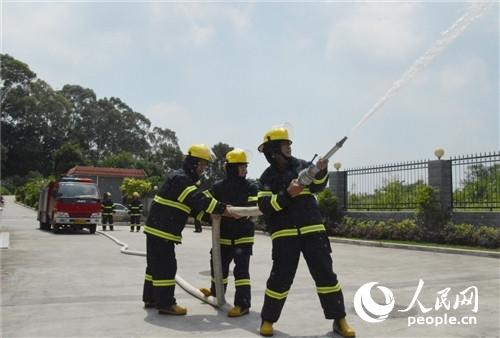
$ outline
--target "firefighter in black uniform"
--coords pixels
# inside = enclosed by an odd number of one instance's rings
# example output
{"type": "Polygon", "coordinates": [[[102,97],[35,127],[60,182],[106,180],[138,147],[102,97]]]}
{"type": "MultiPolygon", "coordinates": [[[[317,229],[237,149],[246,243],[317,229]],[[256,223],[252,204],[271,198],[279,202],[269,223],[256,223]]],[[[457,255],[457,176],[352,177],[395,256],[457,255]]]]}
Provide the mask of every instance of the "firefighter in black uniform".
{"type": "Polygon", "coordinates": [[[128,206],[129,210],[130,220],[130,232],[134,232],[134,224],[136,228],[137,233],[138,232],[140,231],[141,223],[141,217],[143,209],[143,205],[140,199],[140,196],[138,192],[134,192],[133,197],[131,201],[128,206]]]}
{"type": "MultiPolygon", "coordinates": [[[[221,256],[224,285],[226,291],[230,264],[234,259],[234,272],[235,286],[234,307],[228,311],[228,317],[238,317],[249,313],[249,309],[251,305],[251,287],[249,269],[250,258],[254,241],[255,224],[247,217],[237,219],[222,217],[220,232],[221,256]]],[[[240,149],[234,149],[226,154],[226,178],[214,184],[212,188],[204,192],[220,201],[227,203],[233,206],[255,206],[257,201],[257,192],[258,188],[256,184],[251,184],[246,178],[248,161],[245,151],[240,149]]],[[[206,296],[215,295],[215,289],[212,259],[210,259],[212,281],[210,289],[201,287],[200,291],[206,296]]]]}
{"type": "Polygon", "coordinates": [[[196,217],[204,213],[213,214],[232,215],[225,204],[206,196],[198,186],[200,177],[206,169],[209,161],[213,161],[213,156],[207,146],[199,143],[190,147],[183,163],[183,167],[168,174],[164,183],[154,198],[144,230],[147,236],[147,263],[143,294],[143,301],[146,308],[156,307],[160,314],[183,315],[187,314],[187,309],[177,305],[174,295],[177,264],[175,253],[175,245],[181,243],[182,239],[181,233],[184,228],[189,215],[196,217]]]}
{"type": "Polygon", "coordinates": [[[102,220],[102,230],[105,231],[106,229],[106,224],[109,224],[109,227],[112,232],[113,230],[113,218],[114,208],[113,203],[111,199],[111,193],[107,192],[103,195],[103,200],[101,204],[102,220]]]}
{"type": "Polygon", "coordinates": [[[292,157],[291,152],[291,142],[286,128],[278,127],[270,130],[265,134],[263,142],[258,149],[263,152],[270,165],[261,176],[259,180],[258,207],[263,212],[268,231],[271,233],[273,266],[267,282],[263,307],[261,313],[262,324],[259,333],[264,336],[273,336],[273,325],[279,318],[295,275],[301,252],[304,257],[314,281],[325,318],[334,320],[333,330],[344,337],[355,337],[355,332],[347,323],[343,296],[341,287],[332,268],[331,247],[322,220],[314,193],[320,192],[326,186],[328,174],[327,170],[328,160],[320,159],[316,165],[321,170],[310,185],[306,187],[300,186],[296,180],[300,171],[308,166],[308,162],[292,157]]]}

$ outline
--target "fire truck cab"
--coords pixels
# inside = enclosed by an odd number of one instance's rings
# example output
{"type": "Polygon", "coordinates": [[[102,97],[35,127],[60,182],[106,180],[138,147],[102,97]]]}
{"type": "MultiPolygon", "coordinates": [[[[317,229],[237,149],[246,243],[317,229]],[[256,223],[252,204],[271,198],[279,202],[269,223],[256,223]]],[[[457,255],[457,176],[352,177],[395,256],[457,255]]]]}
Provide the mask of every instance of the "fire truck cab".
{"type": "Polygon", "coordinates": [[[97,185],[91,178],[80,178],[69,176],[65,176],[57,181],[52,181],[40,191],[38,213],[37,219],[40,223],[40,230],[53,230],[56,234],[61,229],[66,228],[70,228],[75,230],[88,229],[91,234],[95,233],[97,226],[101,221],[101,204],[99,192],[97,185]]]}

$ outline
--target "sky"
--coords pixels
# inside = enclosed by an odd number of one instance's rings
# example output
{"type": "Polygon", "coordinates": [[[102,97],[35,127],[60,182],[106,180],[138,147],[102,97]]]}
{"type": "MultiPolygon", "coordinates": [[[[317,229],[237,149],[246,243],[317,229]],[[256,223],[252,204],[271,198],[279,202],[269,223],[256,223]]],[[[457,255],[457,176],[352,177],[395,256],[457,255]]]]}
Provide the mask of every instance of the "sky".
{"type": "Polygon", "coordinates": [[[349,136],[347,142],[330,160],[331,171],[335,162],[340,162],[343,169],[434,158],[434,150],[439,147],[445,150],[445,157],[496,151],[500,148],[499,69],[499,3],[494,3],[426,67],[354,132],[353,128],[398,79],[469,9],[470,2],[275,2],[49,1],[1,1],[1,51],[27,63],[33,71],[56,90],[68,83],[93,89],[98,97],[118,97],[136,111],[146,116],[154,126],[175,130],[184,153],[191,143],[204,143],[210,147],[219,142],[251,151],[249,177],[258,178],[268,164],[257,150],[265,132],[272,127],[287,122],[292,126],[293,156],[309,160],[316,154],[323,155],[344,136],[349,136]]]}

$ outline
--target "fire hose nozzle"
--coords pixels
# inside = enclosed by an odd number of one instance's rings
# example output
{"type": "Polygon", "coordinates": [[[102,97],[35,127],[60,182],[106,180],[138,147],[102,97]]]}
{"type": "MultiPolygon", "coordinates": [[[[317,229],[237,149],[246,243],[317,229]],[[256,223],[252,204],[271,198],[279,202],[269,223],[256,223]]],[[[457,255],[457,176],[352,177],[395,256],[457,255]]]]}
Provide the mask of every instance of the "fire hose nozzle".
{"type": "MultiPolygon", "coordinates": [[[[307,186],[311,184],[314,179],[316,175],[320,170],[313,164],[312,163],[309,167],[304,169],[299,173],[298,178],[298,183],[303,186],[307,186]]],[[[324,157],[323,155],[323,159],[328,159],[337,151],[341,148],[347,139],[347,135],[340,140],[340,141],[336,143],[334,147],[328,151],[328,152],[324,157]]]]}

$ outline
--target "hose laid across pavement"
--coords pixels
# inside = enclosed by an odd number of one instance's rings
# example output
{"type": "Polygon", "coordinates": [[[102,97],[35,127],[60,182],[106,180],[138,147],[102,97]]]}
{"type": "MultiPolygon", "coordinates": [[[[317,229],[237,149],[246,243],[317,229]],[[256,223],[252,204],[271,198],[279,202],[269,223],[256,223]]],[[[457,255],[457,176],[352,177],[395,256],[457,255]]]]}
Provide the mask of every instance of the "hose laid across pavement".
{"type": "MultiPolygon", "coordinates": [[[[215,307],[227,310],[229,307],[225,300],[220,248],[220,229],[221,215],[212,215],[212,252],[214,276],[216,293],[216,297],[211,296],[207,297],[197,288],[193,286],[178,274],[175,277],[176,284],[180,286],[184,290],[193,296],[215,307]]],[[[101,231],[96,232],[107,237],[112,240],[121,247],[120,252],[127,255],[146,256],[146,252],[129,250],[128,248],[128,244],[122,242],[113,236],[101,231]]],[[[230,211],[242,217],[257,216],[262,214],[258,208],[258,207],[230,207],[230,211]]]]}

